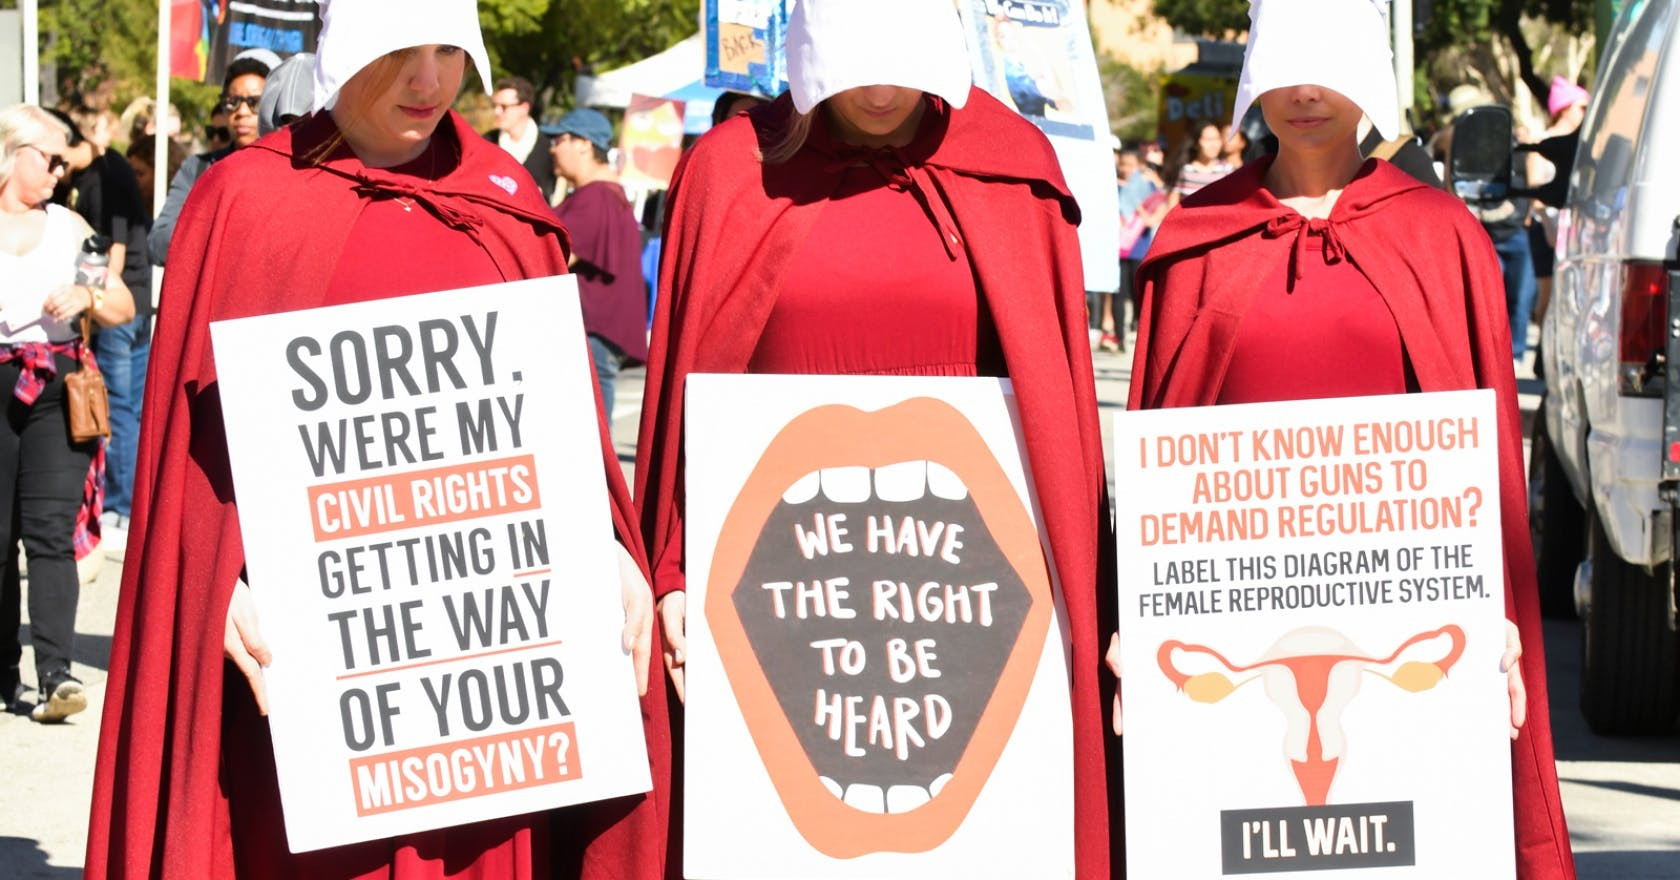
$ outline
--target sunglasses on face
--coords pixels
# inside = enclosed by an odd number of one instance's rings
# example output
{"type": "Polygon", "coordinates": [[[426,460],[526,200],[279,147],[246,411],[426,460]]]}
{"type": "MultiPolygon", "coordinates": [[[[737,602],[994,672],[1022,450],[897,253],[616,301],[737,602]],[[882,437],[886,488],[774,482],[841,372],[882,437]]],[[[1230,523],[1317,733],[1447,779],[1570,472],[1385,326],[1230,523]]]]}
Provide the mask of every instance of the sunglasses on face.
{"type": "Polygon", "coordinates": [[[37,152],[47,161],[49,173],[55,174],[67,170],[67,160],[62,156],[48,152],[41,148],[32,144],[23,145],[37,152]]]}
{"type": "Polygon", "coordinates": [[[220,104],[220,108],[231,115],[237,112],[242,104],[253,112],[257,111],[261,98],[260,94],[243,96],[230,94],[222,97],[220,104]]]}
{"type": "Polygon", "coordinates": [[[227,126],[207,126],[206,131],[207,139],[211,141],[227,141],[231,139],[231,129],[227,126]]]}

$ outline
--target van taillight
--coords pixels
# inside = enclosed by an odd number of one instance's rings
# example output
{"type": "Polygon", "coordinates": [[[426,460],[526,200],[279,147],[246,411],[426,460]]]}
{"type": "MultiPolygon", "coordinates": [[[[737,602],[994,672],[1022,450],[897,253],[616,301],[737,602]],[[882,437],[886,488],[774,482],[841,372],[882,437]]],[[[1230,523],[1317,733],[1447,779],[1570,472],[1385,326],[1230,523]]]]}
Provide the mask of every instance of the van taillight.
{"type": "Polygon", "coordinates": [[[1620,338],[1621,361],[1625,364],[1642,366],[1648,363],[1654,354],[1666,350],[1668,271],[1662,263],[1630,262],[1625,265],[1625,275],[1622,299],[1620,338]]]}

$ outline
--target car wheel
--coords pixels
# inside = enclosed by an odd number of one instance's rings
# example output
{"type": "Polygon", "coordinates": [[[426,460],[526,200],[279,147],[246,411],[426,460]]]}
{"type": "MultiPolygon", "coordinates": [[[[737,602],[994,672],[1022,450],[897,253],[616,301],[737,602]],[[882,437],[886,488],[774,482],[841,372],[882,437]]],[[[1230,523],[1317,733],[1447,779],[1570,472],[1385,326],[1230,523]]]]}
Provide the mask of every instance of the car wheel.
{"type": "Polygon", "coordinates": [[[1581,681],[1581,708],[1588,725],[1597,733],[1607,735],[1665,734],[1671,731],[1680,708],[1680,636],[1669,625],[1669,563],[1650,569],[1629,563],[1614,554],[1596,514],[1588,513],[1587,553],[1590,559],[1591,595],[1585,611],[1581,681]]]}
{"type": "Polygon", "coordinates": [[[1543,616],[1551,618],[1572,618],[1577,615],[1573,591],[1575,570],[1581,558],[1584,533],[1582,508],[1575,499],[1546,430],[1545,410],[1543,403],[1533,422],[1528,480],[1528,513],[1540,605],[1543,616]]]}

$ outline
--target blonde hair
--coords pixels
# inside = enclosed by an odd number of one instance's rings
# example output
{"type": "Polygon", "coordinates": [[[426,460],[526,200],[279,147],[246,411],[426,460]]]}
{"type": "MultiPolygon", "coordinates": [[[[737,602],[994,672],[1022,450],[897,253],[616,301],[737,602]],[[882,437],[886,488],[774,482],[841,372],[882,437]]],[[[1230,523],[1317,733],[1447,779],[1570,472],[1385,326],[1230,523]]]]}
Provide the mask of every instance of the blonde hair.
{"type": "Polygon", "coordinates": [[[34,146],[40,141],[54,134],[69,139],[69,130],[61,122],[36,105],[24,103],[14,105],[0,111],[0,190],[9,182],[17,153],[25,146],[34,146]]]}
{"type": "Polygon", "coordinates": [[[347,141],[344,133],[365,122],[368,108],[366,104],[384,93],[401,74],[408,55],[416,51],[419,47],[407,47],[391,51],[370,62],[354,75],[345,84],[364,76],[369,78],[360,93],[367,98],[360,106],[348,105],[342,100],[343,88],[339,90],[339,100],[331,112],[337,131],[303,158],[312,164],[322,164],[347,141]]]}

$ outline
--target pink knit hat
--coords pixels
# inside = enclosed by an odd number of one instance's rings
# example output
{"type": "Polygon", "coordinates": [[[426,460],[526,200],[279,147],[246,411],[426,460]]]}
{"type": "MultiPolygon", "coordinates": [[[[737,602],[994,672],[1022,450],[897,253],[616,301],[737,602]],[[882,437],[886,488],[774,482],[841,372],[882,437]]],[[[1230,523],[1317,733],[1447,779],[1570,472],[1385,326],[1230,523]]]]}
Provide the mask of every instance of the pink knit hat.
{"type": "Polygon", "coordinates": [[[1588,101],[1589,95],[1588,91],[1565,78],[1561,76],[1554,76],[1549,90],[1548,101],[1548,109],[1550,114],[1555,117],[1563,110],[1576,103],[1584,103],[1588,101]]]}

